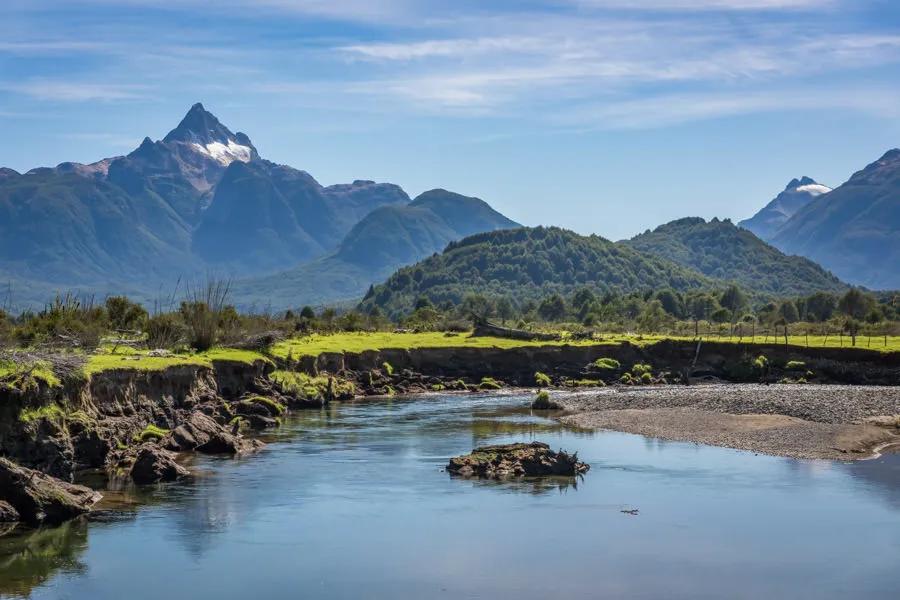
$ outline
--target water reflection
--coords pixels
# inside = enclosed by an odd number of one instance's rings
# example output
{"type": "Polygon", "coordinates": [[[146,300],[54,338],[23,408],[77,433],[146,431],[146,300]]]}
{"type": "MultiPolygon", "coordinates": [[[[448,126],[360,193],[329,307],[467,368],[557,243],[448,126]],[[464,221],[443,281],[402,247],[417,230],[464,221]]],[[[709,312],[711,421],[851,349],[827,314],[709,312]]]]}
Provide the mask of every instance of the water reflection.
{"type": "Polygon", "coordinates": [[[85,573],[87,566],[79,560],[87,547],[88,525],[85,519],[78,519],[53,528],[43,528],[29,531],[9,532],[0,538],[0,597],[28,598],[34,588],[42,584],[59,571],[74,575],[85,573]]]}

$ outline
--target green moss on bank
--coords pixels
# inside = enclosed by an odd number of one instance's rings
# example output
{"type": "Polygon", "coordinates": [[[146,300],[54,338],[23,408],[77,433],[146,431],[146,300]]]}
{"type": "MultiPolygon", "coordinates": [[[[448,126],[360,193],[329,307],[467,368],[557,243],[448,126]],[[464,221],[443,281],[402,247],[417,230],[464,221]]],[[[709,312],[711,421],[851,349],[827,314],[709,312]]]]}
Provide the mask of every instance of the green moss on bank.
{"type": "Polygon", "coordinates": [[[129,348],[120,348],[114,353],[109,351],[96,354],[90,356],[85,367],[85,374],[90,375],[105,371],[124,369],[128,370],[157,371],[180,366],[199,366],[212,367],[214,361],[227,361],[248,364],[252,364],[258,361],[273,363],[270,359],[258,352],[228,348],[214,348],[204,352],[194,353],[174,353],[161,356],[150,355],[148,351],[129,348]]]}

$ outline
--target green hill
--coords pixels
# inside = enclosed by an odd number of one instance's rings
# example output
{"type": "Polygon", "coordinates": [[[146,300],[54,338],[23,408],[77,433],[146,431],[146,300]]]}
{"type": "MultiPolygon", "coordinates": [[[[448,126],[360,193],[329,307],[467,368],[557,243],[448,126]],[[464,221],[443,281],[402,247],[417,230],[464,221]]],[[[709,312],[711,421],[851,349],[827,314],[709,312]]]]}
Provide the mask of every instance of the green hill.
{"type": "Polygon", "coordinates": [[[616,244],[598,236],[584,236],[558,228],[537,227],[482,233],[448,245],[444,252],[398,271],[367,295],[361,307],[365,310],[378,306],[391,316],[410,312],[418,298],[425,295],[433,304],[458,303],[469,293],[475,292],[489,295],[508,296],[519,303],[557,292],[566,295],[581,287],[590,287],[601,293],[609,291],[624,292],[666,288],[681,290],[712,286],[713,282],[696,272],[666,260],[639,252],[623,244],[616,244]]]}
{"type": "Polygon", "coordinates": [[[479,199],[438,189],[423,193],[407,205],[391,205],[378,208],[367,215],[349,231],[336,252],[327,256],[272,275],[237,281],[233,288],[233,299],[242,305],[268,306],[276,309],[328,303],[345,300],[357,301],[372,284],[382,281],[398,268],[415,262],[442,250],[451,241],[461,239],[473,233],[520,227],[479,199]]]}
{"type": "Polygon", "coordinates": [[[848,287],[830,273],[809,259],[797,256],[789,256],[760,239],[750,231],[737,227],[728,220],[713,219],[708,222],[701,218],[683,218],[657,227],[622,243],[638,250],[669,259],[714,278],[734,282],[751,291],[779,296],[808,294],[818,291],[839,291],[848,287]]]}

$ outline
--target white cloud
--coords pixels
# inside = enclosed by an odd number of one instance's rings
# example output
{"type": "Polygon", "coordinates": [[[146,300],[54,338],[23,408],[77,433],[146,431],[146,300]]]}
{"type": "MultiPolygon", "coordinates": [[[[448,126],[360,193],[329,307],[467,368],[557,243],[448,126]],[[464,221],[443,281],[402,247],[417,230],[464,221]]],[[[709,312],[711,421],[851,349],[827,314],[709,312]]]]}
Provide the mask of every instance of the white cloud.
{"type": "Polygon", "coordinates": [[[856,111],[887,118],[897,118],[900,114],[900,88],[872,88],[843,91],[820,87],[814,88],[733,93],[706,92],[700,93],[666,94],[648,98],[613,101],[580,107],[557,116],[552,120],[559,125],[589,129],[638,129],[662,127],[697,121],[742,115],[781,111],[839,109],[856,111]]]}
{"type": "Polygon", "coordinates": [[[0,84],[0,88],[32,97],[41,100],[47,100],[72,102],[85,101],[110,101],[135,99],[144,97],[147,90],[146,86],[126,84],[110,84],[40,79],[17,83],[0,84]]]}
{"type": "Polygon", "coordinates": [[[824,8],[836,5],[839,0],[571,0],[573,4],[598,8],[641,10],[701,11],[716,10],[754,11],[769,10],[791,10],[824,8]]]}

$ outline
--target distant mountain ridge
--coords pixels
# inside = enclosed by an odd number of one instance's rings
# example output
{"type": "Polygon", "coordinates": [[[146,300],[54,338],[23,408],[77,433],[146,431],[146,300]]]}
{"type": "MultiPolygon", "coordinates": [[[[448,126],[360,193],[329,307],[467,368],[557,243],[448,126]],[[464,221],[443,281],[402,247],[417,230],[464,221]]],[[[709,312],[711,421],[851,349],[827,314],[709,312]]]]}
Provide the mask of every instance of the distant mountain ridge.
{"type": "Polygon", "coordinates": [[[781,225],[771,237],[771,243],[785,252],[805,256],[823,265],[845,281],[875,289],[900,289],[900,149],[892,149],[863,169],[853,174],[847,182],[806,204],[781,225]]]}
{"type": "Polygon", "coordinates": [[[638,250],[671,260],[697,270],[707,276],[740,284],[747,289],[780,296],[804,295],[819,291],[839,291],[848,286],[813,261],[799,256],[789,256],[760,239],[750,231],[737,227],[728,220],[713,219],[708,222],[698,216],[673,221],[634,237],[624,243],[638,250]]]}
{"type": "Polygon", "coordinates": [[[767,240],[789,219],[798,211],[821,195],[833,190],[817,182],[811,178],[804,176],[799,179],[792,179],[782,192],[751,218],[738,222],[739,226],[751,231],[763,240],[767,240]]]}
{"type": "MultiPolygon", "coordinates": [[[[346,236],[367,214],[382,207],[407,207],[411,198],[397,185],[363,180],[323,187],[309,173],[262,159],[247,134],[232,131],[198,102],[162,140],[146,139],[131,153],[86,164],[69,162],[21,173],[0,167],[0,273],[15,288],[20,302],[33,305],[47,301],[46,290],[90,289],[100,295],[128,289],[149,296],[174,285],[178,279],[201,276],[213,269],[223,276],[246,277],[278,272],[335,252],[340,246],[348,253],[355,247],[378,254],[373,240],[356,244],[346,236]]],[[[446,244],[448,236],[462,236],[472,231],[444,219],[422,223],[408,250],[399,254],[418,258],[422,248],[446,244]]],[[[382,243],[389,246],[397,240],[384,226],[382,243]]],[[[406,224],[412,217],[402,212],[406,224]]],[[[387,256],[397,253],[388,247],[387,256]]]]}
{"type": "Polygon", "coordinates": [[[245,303],[281,308],[305,304],[314,305],[336,300],[358,300],[372,284],[380,282],[397,269],[441,251],[451,242],[479,232],[522,227],[493,209],[483,200],[458,194],[441,189],[426,191],[407,205],[393,204],[375,209],[359,221],[350,231],[333,254],[288,270],[264,277],[235,281],[234,294],[245,303]]]}

